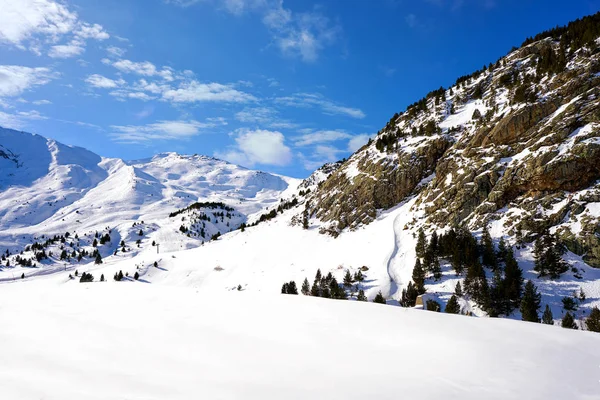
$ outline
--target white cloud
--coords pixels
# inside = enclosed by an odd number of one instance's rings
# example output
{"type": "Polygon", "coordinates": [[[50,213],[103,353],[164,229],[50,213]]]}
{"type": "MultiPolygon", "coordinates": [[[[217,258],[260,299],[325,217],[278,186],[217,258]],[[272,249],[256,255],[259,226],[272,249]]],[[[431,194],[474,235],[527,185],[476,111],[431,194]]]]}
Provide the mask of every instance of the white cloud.
{"type": "Polygon", "coordinates": [[[12,114],[3,112],[0,111],[0,127],[15,129],[19,130],[24,128],[27,124],[27,120],[42,120],[47,118],[34,109],[29,111],[23,111],[12,114]]]}
{"type": "Polygon", "coordinates": [[[51,44],[48,55],[55,58],[67,58],[83,53],[85,46],[85,41],[89,39],[106,40],[109,36],[100,24],[90,24],[78,19],[77,13],[71,11],[62,1],[48,0],[2,0],[0,16],[0,43],[16,47],[22,50],[28,49],[37,55],[41,55],[47,43],[51,44]],[[67,39],[68,44],[57,44],[64,39],[67,39]]]}
{"type": "Polygon", "coordinates": [[[295,18],[291,18],[286,22],[286,18],[283,7],[280,7],[282,11],[276,11],[281,17],[273,19],[271,18],[266,20],[267,25],[274,33],[274,39],[281,51],[285,54],[295,56],[299,56],[304,62],[313,62],[317,60],[320,51],[326,47],[335,43],[342,29],[337,25],[332,25],[328,18],[316,11],[308,13],[299,14],[295,18]]]}
{"type": "Polygon", "coordinates": [[[148,101],[156,99],[156,97],[147,94],[143,92],[139,92],[122,90],[116,90],[109,93],[110,95],[119,99],[123,101],[126,99],[135,99],[143,101],[148,101]]]}
{"type": "Polygon", "coordinates": [[[127,50],[116,46],[110,46],[106,48],[107,53],[111,56],[116,58],[120,58],[124,56],[127,50]]]}
{"type": "Polygon", "coordinates": [[[52,104],[52,102],[48,100],[43,99],[41,100],[37,100],[32,102],[32,104],[37,105],[47,105],[52,104]]]}
{"type": "Polygon", "coordinates": [[[15,129],[19,130],[23,128],[24,124],[22,120],[16,115],[7,113],[0,111],[0,127],[15,129]]]}
{"type": "Polygon", "coordinates": [[[115,80],[108,78],[98,74],[94,74],[89,76],[84,81],[90,85],[90,86],[98,88],[107,88],[105,89],[116,88],[122,86],[126,83],[123,79],[115,80]]]}
{"type": "Polygon", "coordinates": [[[245,108],[241,111],[235,114],[235,117],[238,121],[246,123],[261,123],[265,124],[271,122],[275,117],[277,113],[275,110],[267,107],[256,107],[252,108],[245,108]]]}
{"type": "Polygon", "coordinates": [[[340,105],[330,100],[319,94],[313,93],[299,93],[291,96],[276,98],[276,102],[285,105],[294,107],[307,108],[315,106],[320,107],[323,113],[330,115],[345,115],[354,118],[361,119],[366,116],[364,112],[357,108],[353,108],[340,105]]]}
{"type": "Polygon", "coordinates": [[[335,147],[323,145],[317,145],[312,154],[308,157],[302,153],[298,153],[298,157],[302,162],[305,169],[312,171],[326,163],[335,161],[339,160],[341,153],[344,153],[344,150],[339,149],[335,147]]]}
{"type": "Polygon", "coordinates": [[[101,41],[109,38],[111,36],[106,32],[105,32],[102,26],[98,24],[90,24],[83,22],[79,26],[75,33],[76,36],[83,39],[89,39],[89,38],[101,41]]]}
{"type": "Polygon", "coordinates": [[[221,152],[215,152],[215,157],[221,158],[233,163],[248,166],[252,166],[256,164],[283,166],[289,164],[292,159],[292,154],[290,148],[284,144],[285,139],[283,134],[277,131],[240,129],[234,133],[236,145],[231,149],[221,152]]]}
{"type": "Polygon", "coordinates": [[[348,151],[352,153],[356,152],[356,151],[368,142],[371,137],[370,135],[366,134],[360,134],[362,135],[357,135],[351,138],[348,143],[348,151]]]}
{"type": "Polygon", "coordinates": [[[153,76],[157,74],[157,70],[154,64],[150,62],[146,61],[142,62],[135,62],[128,60],[120,60],[113,63],[112,65],[119,70],[126,73],[132,73],[145,76],[153,76]]]}
{"type": "Polygon", "coordinates": [[[254,96],[237,90],[231,85],[227,85],[216,83],[201,83],[195,80],[181,84],[178,89],[172,89],[168,90],[163,93],[163,100],[170,101],[177,103],[194,102],[230,102],[243,103],[257,100],[254,96]]]}
{"type": "Polygon", "coordinates": [[[49,51],[48,56],[52,58],[62,58],[60,59],[71,58],[77,56],[83,53],[85,49],[82,42],[77,41],[73,41],[69,44],[65,45],[57,45],[51,46],[49,51]]]}
{"type": "Polygon", "coordinates": [[[69,11],[67,7],[60,3],[49,0],[2,0],[2,11],[0,14],[0,41],[14,45],[21,46],[23,41],[29,38],[33,35],[40,34],[47,36],[55,40],[59,37],[72,31],[76,25],[77,19],[77,14],[69,11]]]}
{"type": "Polygon", "coordinates": [[[315,7],[311,12],[295,13],[290,9],[283,6],[283,0],[164,0],[168,3],[175,4],[183,7],[187,7],[202,1],[215,4],[222,9],[234,15],[239,16],[248,11],[259,13],[262,17],[263,24],[269,31],[272,37],[272,41],[280,50],[283,54],[298,57],[307,62],[313,62],[317,60],[321,51],[336,42],[341,32],[341,28],[338,23],[333,23],[315,7]]]}
{"type": "Polygon", "coordinates": [[[143,125],[111,126],[112,132],[109,136],[120,142],[145,142],[155,140],[177,140],[188,139],[201,133],[201,129],[204,129],[219,126],[214,122],[199,122],[195,120],[171,120],[169,121],[160,121],[151,124],[143,125]]]}
{"type": "Polygon", "coordinates": [[[41,67],[35,68],[11,65],[0,65],[0,97],[20,96],[25,91],[33,87],[46,84],[57,76],[50,69],[41,67]]]}
{"type": "Polygon", "coordinates": [[[344,139],[349,139],[353,137],[353,136],[346,132],[341,130],[321,130],[314,132],[306,133],[300,136],[293,138],[294,144],[297,146],[305,146],[320,143],[336,141],[344,139]]]}

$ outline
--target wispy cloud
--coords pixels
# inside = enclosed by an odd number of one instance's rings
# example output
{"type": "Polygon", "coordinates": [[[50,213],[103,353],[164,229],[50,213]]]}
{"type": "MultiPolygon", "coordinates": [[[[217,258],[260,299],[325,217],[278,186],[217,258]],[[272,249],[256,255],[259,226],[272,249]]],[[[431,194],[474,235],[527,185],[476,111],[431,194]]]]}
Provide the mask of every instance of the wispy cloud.
{"type": "Polygon", "coordinates": [[[213,128],[223,123],[212,122],[201,122],[194,120],[163,120],[155,123],[144,125],[131,125],[121,126],[115,125],[111,126],[112,132],[110,135],[113,139],[120,142],[137,143],[159,140],[177,140],[188,139],[202,133],[203,129],[213,128]]]}
{"type": "Polygon", "coordinates": [[[316,7],[309,12],[295,13],[289,8],[284,7],[283,0],[164,0],[168,3],[186,7],[202,2],[215,4],[219,8],[234,15],[239,16],[247,12],[253,12],[261,15],[263,24],[268,30],[271,36],[272,42],[284,55],[299,58],[305,62],[315,62],[323,50],[337,41],[341,35],[342,29],[339,23],[332,21],[322,13],[322,8],[316,7]]]}
{"type": "Polygon", "coordinates": [[[114,80],[103,76],[98,74],[94,74],[89,76],[84,81],[93,87],[98,88],[110,89],[119,87],[124,85],[127,83],[122,79],[114,80]]]}
{"type": "Polygon", "coordinates": [[[344,106],[336,103],[324,97],[323,95],[315,93],[299,93],[291,96],[275,98],[277,103],[289,106],[302,108],[319,107],[323,113],[330,115],[342,115],[354,118],[361,119],[366,117],[366,115],[361,109],[344,106]]]}
{"type": "Polygon", "coordinates": [[[354,136],[342,130],[320,130],[318,131],[314,131],[308,132],[300,136],[293,137],[292,140],[296,146],[306,146],[315,144],[319,143],[332,142],[346,139],[350,139],[354,136]]]}
{"type": "Polygon", "coordinates": [[[19,96],[24,92],[36,86],[45,85],[58,76],[58,74],[54,73],[51,69],[42,67],[34,68],[12,65],[0,65],[0,97],[6,97],[19,96]]]}
{"type": "Polygon", "coordinates": [[[178,88],[170,89],[164,92],[162,98],[167,101],[178,103],[209,102],[221,102],[244,103],[258,100],[253,95],[237,90],[231,85],[216,83],[203,83],[193,80],[182,84],[178,88]]]}

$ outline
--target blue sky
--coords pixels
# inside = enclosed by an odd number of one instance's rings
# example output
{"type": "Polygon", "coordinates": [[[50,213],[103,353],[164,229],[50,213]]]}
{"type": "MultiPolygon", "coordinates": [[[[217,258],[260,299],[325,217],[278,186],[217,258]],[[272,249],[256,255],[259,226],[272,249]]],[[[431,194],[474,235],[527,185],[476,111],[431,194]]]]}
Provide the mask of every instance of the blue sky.
{"type": "Polygon", "coordinates": [[[244,166],[303,178],[321,164],[348,156],[384,126],[391,116],[435,88],[450,85],[457,78],[497,59],[528,36],[600,10],[600,0],[557,1],[499,0],[282,0],[0,0],[0,125],[36,133],[91,150],[103,156],[137,159],[168,151],[216,156],[244,166]]]}

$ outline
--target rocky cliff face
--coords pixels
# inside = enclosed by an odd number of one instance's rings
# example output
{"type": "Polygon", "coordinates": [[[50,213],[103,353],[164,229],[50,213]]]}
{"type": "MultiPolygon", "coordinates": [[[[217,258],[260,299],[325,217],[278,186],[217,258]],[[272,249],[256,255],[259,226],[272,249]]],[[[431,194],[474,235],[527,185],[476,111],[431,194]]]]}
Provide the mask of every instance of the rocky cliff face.
{"type": "Polygon", "coordinates": [[[408,228],[426,224],[441,228],[463,223],[473,230],[500,219],[508,237],[521,230],[526,237],[548,226],[553,227],[572,251],[584,256],[589,265],[600,266],[600,51],[596,25],[600,25],[600,19],[597,15],[539,37],[478,72],[459,79],[452,88],[436,90],[400,114],[396,114],[371,142],[345,162],[307,198],[308,212],[322,222],[322,231],[336,235],[346,229],[354,229],[375,219],[379,211],[391,208],[409,198],[417,197],[413,211],[425,211],[425,219],[408,228]]]}

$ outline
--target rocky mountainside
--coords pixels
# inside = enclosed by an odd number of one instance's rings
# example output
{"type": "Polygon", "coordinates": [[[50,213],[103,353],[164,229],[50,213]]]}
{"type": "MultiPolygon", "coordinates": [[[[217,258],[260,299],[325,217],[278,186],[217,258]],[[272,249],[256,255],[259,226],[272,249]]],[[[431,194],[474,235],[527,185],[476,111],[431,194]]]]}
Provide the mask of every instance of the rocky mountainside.
{"type": "Polygon", "coordinates": [[[432,229],[445,229],[461,223],[474,231],[494,222],[502,227],[498,236],[514,237],[519,230],[529,240],[546,227],[553,227],[571,251],[584,256],[587,263],[600,267],[600,53],[598,37],[600,33],[600,13],[574,22],[567,27],[554,29],[527,40],[521,47],[469,76],[459,78],[453,86],[436,90],[393,117],[374,139],[346,161],[308,197],[307,206],[310,214],[322,222],[322,231],[335,235],[371,223],[381,210],[386,210],[412,198],[417,198],[410,210],[416,214],[423,212],[424,218],[409,222],[405,228],[413,231],[422,226],[432,229]]]}

